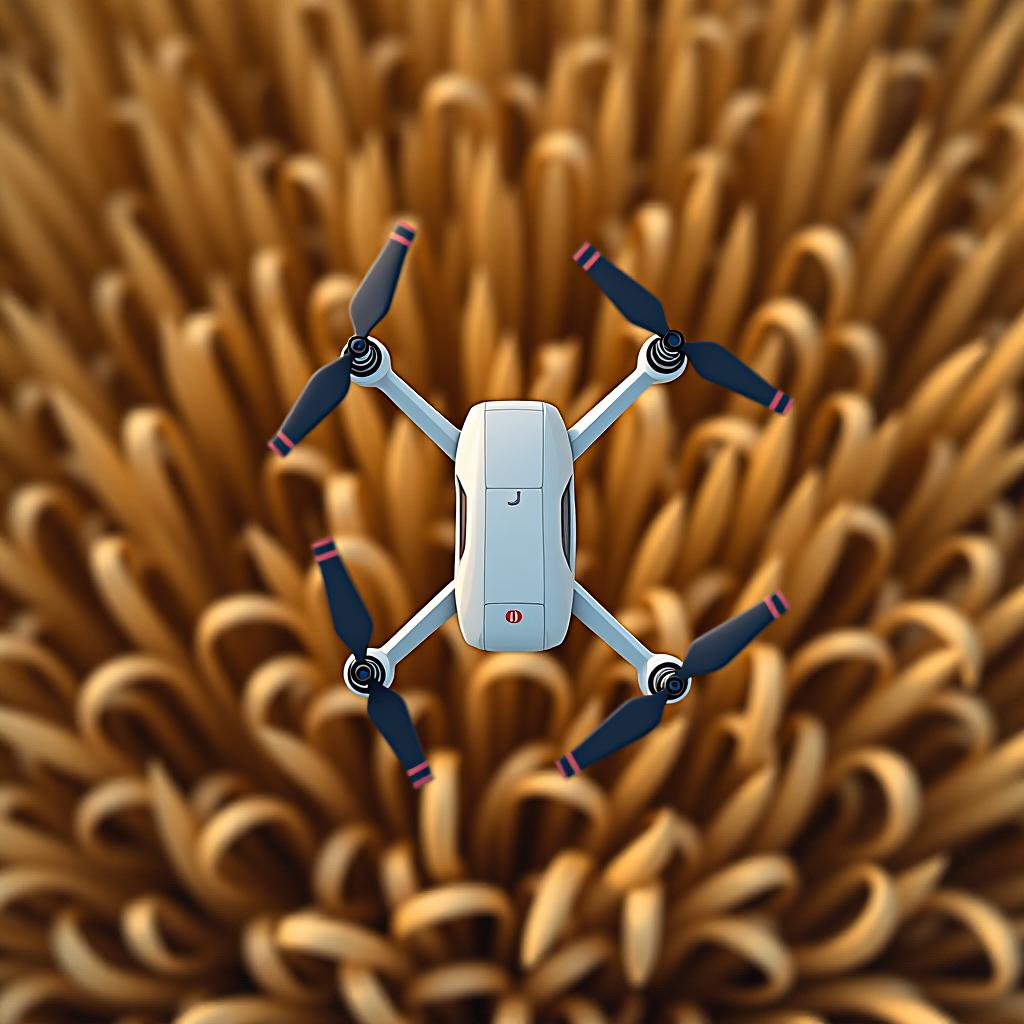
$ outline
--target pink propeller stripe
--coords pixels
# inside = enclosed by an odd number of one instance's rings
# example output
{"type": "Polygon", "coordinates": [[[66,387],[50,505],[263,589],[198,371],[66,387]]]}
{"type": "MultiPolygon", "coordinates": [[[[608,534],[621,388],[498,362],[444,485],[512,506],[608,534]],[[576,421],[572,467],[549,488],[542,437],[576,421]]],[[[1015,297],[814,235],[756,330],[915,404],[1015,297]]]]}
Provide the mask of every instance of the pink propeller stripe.
{"type": "Polygon", "coordinates": [[[588,271],[597,261],[601,255],[599,251],[595,251],[592,255],[583,265],[583,270],[588,271]]]}
{"type": "Polygon", "coordinates": [[[414,767],[407,770],[407,775],[413,775],[419,772],[424,768],[429,766],[429,762],[425,760],[419,764],[414,767]]]}
{"type": "Polygon", "coordinates": [[[787,611],[790,609],[790,604],[785,596],[781,591],[777,591],[774,596],[775,596],[787,611]]]}
{"type": "Polygon", "coordinates": [[[589,242],[584,242],[579,248],[573,256],[573,260],[578,261],[582,255],[586,250],[590,244],[589,242]]]}
{"type": "Polygon", "coordinates": [[[433,781],[433,774],[428,774],[420,779],[413,782],[412,784],[414,789],[418,789],[430,782],[433,781]]]}
{"type": "Polygon", "coordinates": [[[314,548],[326,543],[333,543],[333,536],[325,536],[313,542],[311,547],[315,547],[314,548]]]}
{"type": "Polygon", "coordinates": [[[394,232],[392,232],[389,237],[393,240],[407,247],[409,247],[411,243],[410,240],[394,232]]]}
{"type": "Polygon", "coordinates": [[[786,406],[782,411],[781,415],[785,416],[789,414],[792,410],[795,404],[795,403],[791,397],[786,406]]]}
{"type": "Polygon", "coordinates": [[[764,599],[764,603],[772,616],[773,619],[778,619],[781,613],[777,611],[770,597],[764,599]]]}
{"type": "Polygon", "coordinates": [[[577,773],[581,771],[579,765],[572,752],[568,752],[565,756],[575,772],[577,773]]]}
{"type": "Polygon", "coordinates": [[[276,436],[284,441],[286,445],[290,448],[294,448],[295,444],[282,430],[278,432],[276,436]]]}
{"type": "Polygon", "coordinates": [[[784,392],[780,390],[777,390],[768,408],[773,411],[775,410],[779,402],[784,395],[784,392]]]}
{"type": "Polygon", "coordinates": [[[339,557],[339,553],[335,548],[325,553],[315,554],[315,561],[320,562],[325,561],[331,558],[339,557]]]}
{"type": "Polygon", "coordinates": [[[416,229],[412,224],[405,220],[399,219],[397,223],[399,227],[400,226],[414,233],[416,229]]]}
{"type": "Polygon", "coordinates": [[[568,776],[564,768],[561,763],[561,758],[554,763],[556,767],[563,778],[567,778],[568,776]]]}

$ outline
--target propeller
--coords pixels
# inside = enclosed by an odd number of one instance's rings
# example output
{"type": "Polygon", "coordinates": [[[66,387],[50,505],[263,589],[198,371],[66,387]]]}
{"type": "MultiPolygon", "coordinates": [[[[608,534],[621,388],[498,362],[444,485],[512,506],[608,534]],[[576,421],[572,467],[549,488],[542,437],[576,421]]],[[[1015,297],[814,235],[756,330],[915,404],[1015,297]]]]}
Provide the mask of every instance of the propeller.
{"type": "Polygon", "coordinates": [[[415,229],[405,221],[399,221],[357,289],[350,303],[349,312],[356,336],[367,337],[389,311],[396,286],[409,248],[415,237],[415,229]]]}
{"type": "Polygon", "coordinates": [[[389,311],[407,252],[415,236],[415,229],[405,221],[399,221],[354,294],[350,303],[349,312],[355,334],[339,357],[319,369],[314,373],[293,405],[278,432],[266,445],[279,455],[284,457],[316,427],[323,418],[336,408],[344,398],[350,387],[353,362],[368,352],[367,337],[389,311]]]}
{"type": "Polygon", "coordinates": [[[788,611],[789,605],[784,595],[777,591],[755,606],[722,623],[693,641],[682,664],[674,671],[661,691],[653,694],[632,698],[618,708],[581,743],[554,763],[563,776],[570,777],[648,733],[660,722],[668,700],[682,695],[688,678],[709,673],[721,668],[731,661],[765,628],[788,611]]]}
{"type": "Polygon", "coordinates": [[[620,269],[590,243],[584,243],[572,257],[595,282],[604,294],[629,322],[658,336],[670,357],[682,348],[691,365],[702,378],[752,400],[781,415],[787,415],[793,408],[793,399],[788,394],[772,386],[728,350],[713,342],[686,342],[681,332],[670,329],[662,304],[653,294],[620,269]]]}
{"type": "Polygon", "coordinates": [[[368,690],[368,711],[370,719],[397,756],[414,787],[418,789],[434,778],[414,726],[406,703],[401,696],[383,683],[383,670],[377,660],[366,656],[373,628],[372,620],[341,558],[333,538],[327,537],[315,542],[312,549],[322,575],[333,625],[340,638],[350,649],[357,660],[351,670],[356,683],[368,690]]]}

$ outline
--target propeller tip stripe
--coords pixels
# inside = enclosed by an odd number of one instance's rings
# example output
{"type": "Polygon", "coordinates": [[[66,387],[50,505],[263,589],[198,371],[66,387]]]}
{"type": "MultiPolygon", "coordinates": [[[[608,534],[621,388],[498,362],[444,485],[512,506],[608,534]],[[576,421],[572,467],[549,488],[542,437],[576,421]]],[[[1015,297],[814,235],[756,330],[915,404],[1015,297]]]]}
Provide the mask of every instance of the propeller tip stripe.
{"type": "Polygon", "coordinates": [[[780,415],[786,416],[791,412],[795,404],[794,400],[789,396],[787,395],[788,401],[784,408],[781,409],[780,415]]]}
{"type": "Polygon", "coordinates": [[[787,394],[781,390],[777,390],[769,406],[770,411],[774,411],[781,415],[787,415],[791,410],[794,404],[792,398],[787,394]]]}
{"type": "Polygon", "coordinates": [[[559,771],[565,778],[569,778],[579,773],[581,769],[577,761],[572,752],[569,752],[557,760],[555,764],[559,771]]]}
{"type": "Polygon", "coordinates": [[[407,770],[407,774],[413,787],[417,789],[433,780],[432,772],[428,761],[425,760],[414,767],[407,770]]]}
{"type": "Polygon", "coordinates": [[[778,619],[788,611],[790,606],[784,595],[780,592],[776,592],[764,599],[764,603],[772,616],[773,619],[778,619]]]}
{"type": "Polygon", "coordinates": [[[589,271],[601,256],[601,252],[586,241],[577,251],[572,258],[580,265],[584,271],[589,271]]]}
{"type": "Polygon", "coordinates": [[[399,220],[389,237],[393,240],[409,248],[415,237],[416,231],[408,222],[399,220]]]}
{"type": "Polygon", "coordinates": [[[415,780],[412,784],[414,789],[418,789],[427,784],[433,781],[433,774],[429,773],[419,779],[415,780]]]}
{"type": "Polygon", "coordinates": [[[340,557],[335,547],[329,550],[315,554],[315,560],[318,562],[323,562],[332,558],[340,557]]]}
{"type": "Polygon", "coordinates": [[[429,761],[425,760],[411,768],[407,769],[407,775],[414,776],[425,768],[429,768],[429,761]]]}
{"type": "Polygon", "coordinates": [[[267,447],[283,458],[295,447],[295,443],[285,435],[283,431],[279,431],[274,437],[267,442],[267,447]]]}

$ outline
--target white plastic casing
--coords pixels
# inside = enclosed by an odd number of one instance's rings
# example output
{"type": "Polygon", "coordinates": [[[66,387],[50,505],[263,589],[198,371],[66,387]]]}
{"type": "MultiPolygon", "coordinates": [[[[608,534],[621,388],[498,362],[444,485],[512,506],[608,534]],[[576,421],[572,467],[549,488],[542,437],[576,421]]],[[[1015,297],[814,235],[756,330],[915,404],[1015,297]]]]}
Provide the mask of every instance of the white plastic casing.
{"type": "Polygon", "coordinates": [[[455,596],[459,625],[467,644],[489,651],[541,651],[560,645],[567,633],[572,608],[576,534],[572,455],[567,429],[555,407],[536,401],[491,401],[472,407],[461,430],[455,461],[456,493],[455,596]]]}

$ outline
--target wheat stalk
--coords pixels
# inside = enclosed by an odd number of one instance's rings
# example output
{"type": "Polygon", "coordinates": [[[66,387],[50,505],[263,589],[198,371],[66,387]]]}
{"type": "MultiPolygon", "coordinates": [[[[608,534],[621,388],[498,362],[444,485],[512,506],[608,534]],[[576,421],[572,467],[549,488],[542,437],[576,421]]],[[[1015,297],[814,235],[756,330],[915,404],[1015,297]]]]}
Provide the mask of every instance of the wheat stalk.
{"type": "Polygon", "coordinates": [[[754,1024],[853,1022],[1000,1024],[1024,1019],[1020,954],[1024,912],[1024,550],[1019,380],[1024,366],[1024,6],[1015,2],[512,0],[8,0],[0,9],[0,493],[0,1024],[279,1024],[283,1021],[754,1024]],[[549,765],[636,687],[631,671],[577,625],[556,653],[483,655],[463,645],[454,621],[409,659],[398,682],[429,745],[436,782],[415,797],[339,676],[341,659],[307,543],[334,534],[385,638],[451,575],[451,468],[417,431],[361,388],[284,463],[263,446],[310,373],[345,341],[347,301],[397,213],[416,221],[419,237],[382,333],[405,377],[457,422],[475,401],[522,396],[553,402],[570,422],[630,369],[640,340],[570,263],[587,236],[664,297],[671,322],[726,344],[797,399],[797,415],[774,419],[695,380],[651,391],[577,467],[580,578],[654,650],[683,651],[692,636],[781,584],[793,608],[743,659],[705,681],[645,740],[568,784],[549,765]]]}

